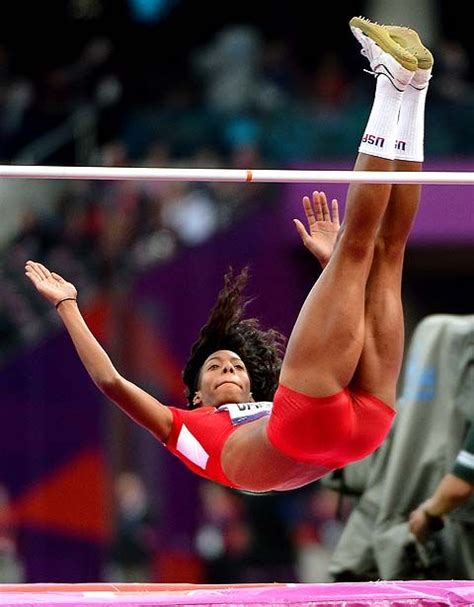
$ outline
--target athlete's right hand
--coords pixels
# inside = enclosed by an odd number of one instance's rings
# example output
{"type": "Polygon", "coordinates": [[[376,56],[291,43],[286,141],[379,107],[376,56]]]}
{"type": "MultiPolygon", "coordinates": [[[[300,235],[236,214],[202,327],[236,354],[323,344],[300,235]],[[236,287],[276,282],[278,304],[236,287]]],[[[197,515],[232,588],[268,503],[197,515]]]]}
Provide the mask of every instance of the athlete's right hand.
{"type": "Polygon", "coordinates": [[[77,291],[73,284],[66,281],[60,276],[54,272],[50,272],[45,266],[40,263],[31,260],[26,262],[25,269],[26,276],[29,278],[40,294],[48,301],[54,305],[66,298],[77,298],[77,291]]]}

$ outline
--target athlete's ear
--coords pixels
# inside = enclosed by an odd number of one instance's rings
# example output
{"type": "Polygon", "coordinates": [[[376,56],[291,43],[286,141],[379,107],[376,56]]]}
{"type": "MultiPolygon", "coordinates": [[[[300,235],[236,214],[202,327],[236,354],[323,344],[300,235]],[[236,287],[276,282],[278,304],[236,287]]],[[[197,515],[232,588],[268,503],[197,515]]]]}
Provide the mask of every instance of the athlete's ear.
{"type": "Polygon", "coordinates": [[[198,406],[202,404],[202,398],[201,393],[200,391],[196,391],[194,396],[193,399],[193,405],[198,406]]]}
{"type": "Polygon", "coordinates": [[[255,400],[254,400],[252,392],[249,393],[250,398],[250,402],[255,402],[255,400]]]}

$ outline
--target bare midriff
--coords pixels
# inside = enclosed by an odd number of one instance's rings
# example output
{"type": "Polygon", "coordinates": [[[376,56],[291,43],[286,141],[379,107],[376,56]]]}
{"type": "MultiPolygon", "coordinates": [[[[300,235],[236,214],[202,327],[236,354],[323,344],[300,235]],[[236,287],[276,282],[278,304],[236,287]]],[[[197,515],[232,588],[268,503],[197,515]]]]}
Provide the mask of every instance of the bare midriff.
{"type": "Polygon", "coordinates": [[[276,449],[269,441],[266,430],[268,421],[267,417],[246,424],[234,431],[225,442],[222,452],[221,459],[222,469],[229,480],[234,484],[244,489],[255,492],[280,491],[295,489],[317,480],[330,471],[328,468],[311,463],[299,462],[286,456],[276,449]]]}

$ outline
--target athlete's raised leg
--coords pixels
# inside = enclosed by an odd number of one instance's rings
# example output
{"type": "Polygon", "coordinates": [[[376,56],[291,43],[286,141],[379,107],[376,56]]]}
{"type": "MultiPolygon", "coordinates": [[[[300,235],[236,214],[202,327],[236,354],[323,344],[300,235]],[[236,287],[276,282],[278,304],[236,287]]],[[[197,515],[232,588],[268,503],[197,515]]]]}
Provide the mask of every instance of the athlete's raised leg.
{"type": "MultiPolygon", "coordinates": [[[[365,340],[358,367],[350,388],[367,391],[392,406],[395,402],[397,383],[402,362],[404,345],[404,325],[401,289],[403,261],[406,244],[418,207],[421,190],[419,185],[393,185],[388,206],[376,239],[374,257],[367,284],[366,297],[365,340]]],[[[387,26],[387,30],[402,44],[417,56],[419,68],[403,97],[397,137],[395,171],[421,171],[423,158],[424,118],[425,101],[433,63],[433,56],[422,44],[416,33],[406,28],[387,26]]]]}
{"type": "MultiPolygon", "coordinates": [[[[313,396],[328,396],[338,392],[349,384],[357,367],[365,340],[365,311],[366,285],[372,263],[376,239],[391,193],[392,185],[352,184],[349,189],[343,226],[332,258],[305,301],[289,340],[280,378],[281,383],[294,390],[313,396]]],[[[384,50],[370,38],[353,28],[374,71],[378,75],[374,103],[360,147],[355,169],[371,171],[392,171],[399,113],[403,94],[411,81],[418,62],[415,57],[386,35],[384,41],[384,50]]]]}

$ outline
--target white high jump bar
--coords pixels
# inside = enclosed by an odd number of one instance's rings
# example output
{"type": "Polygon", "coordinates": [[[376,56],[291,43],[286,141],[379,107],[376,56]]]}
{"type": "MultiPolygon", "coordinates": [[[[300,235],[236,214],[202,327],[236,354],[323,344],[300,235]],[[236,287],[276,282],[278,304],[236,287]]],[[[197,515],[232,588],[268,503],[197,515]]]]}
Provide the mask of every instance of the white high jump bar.
{"type": "Polygon", "coordinates": [[[293,182],[308,183],[355,183],[426,184],[450,184],[467,185],[474,184],[474,172],[381,172],[336,170],[287,170],[229,169],[169,168],[133,168],[111,167],[81,167],[0,165],[0,178],[32,179],[83,180],[169,181],[210,182],[246,182],[289,183],[293,182]]]}

